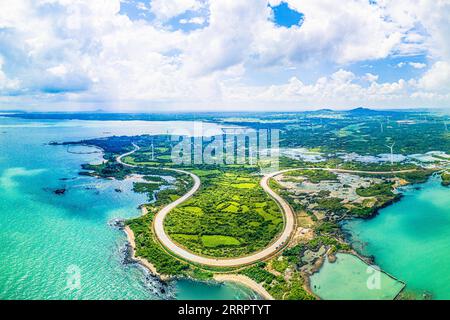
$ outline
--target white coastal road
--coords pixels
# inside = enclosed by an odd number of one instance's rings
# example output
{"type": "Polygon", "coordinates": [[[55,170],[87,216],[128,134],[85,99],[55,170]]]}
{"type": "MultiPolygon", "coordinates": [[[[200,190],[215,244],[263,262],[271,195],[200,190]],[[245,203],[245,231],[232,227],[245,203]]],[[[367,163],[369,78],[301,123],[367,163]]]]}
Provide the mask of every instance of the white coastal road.
{"type": "MultiPolygon", "coordinates": [[[[265,175],[260,181],[260,185],[264,190],[268,194],[276,201],[282,210],[284,222],[284,228],[280,235],[267,247],[250,255],[236,258],[213,258],[198,255],[180,246],[173,241],[164,230],[164,220],[169,212],[179,205],[187,200],[200,188],[201,182],[199,177],[190,172],[182,170],[170,168],[164,168],[164,170],[172,171],[188,175],[193,179],[194,183],[193,187],[184,195],[178,199],[164,207],[155,215],[153,222],[153,229],[156,237],[165,248],[180,258],[196,263],[209,266],[220,267],[234,267],[247,265],[264,260],[272,256],[283,248],[288,243],[296,225],[295,215],[289,204],[280,196],[269,187],[269,183],[270,179],[278,175],[289,171],[298,170],[321,170],[352,173],[382,174],[397,173],[404,173],[413,171],[415,170],[409,170],[378,172],[323,168],[299,168],[282,170],[265,175]]],[[[121,160],[125,157],[139,150],[139,146],[133,144],[135,149],[117,157],[116,161],[127,167],[138,167],[138,166],[125,163],[121,160]]]]}
{"type": "MultiPolygon", "coordinates": [[[[285,171],[271,173],[263,177],[260,183],[261,187],[279,204],[283,212],[284,222],[284,229],[279,237],[267,247],[262,250],[247,256],[235,258],[219,259],[201,256],[196,254],[181,247],[172,240],[165,231],[164,226],[164,221],[168,213],[176,207],[187,200],[200,188],[201,182],[199,177],[190,172],[182,170],[169,168],[164,168],[165,170],[174,171],[180,173],[189,175],[193,179],[194,183],[193,187],[184,195],[178,199],[164,207],[156,214],[153,223],[153,229],[156,237],[165,248],[177,256],[188,261],[204,265],[219,267],[232,267],[246,265],[259,261],[264,260],[271,256],[282,248],[288,241],[295,227],[295,215],[288,203],[271,189],[268,185],[268,181],[273,177],[285,171]]],[[[125,163],[122,159],[132,154],[141,148],[133,143],[134,149],[117,157],[116,161],[124,166],[136,168],[138,166],[125,163]]]]}
{"type": "MultiPolygon", "coordinates": [[[[219,267],[232,267],[246,265],[263,260],[274,254],[285,245],[294,229],[295,223],[294,213],[286,201],[285,201],[268,187],[268,180],[276,173],[265,176],[261,181],[261,185],[267,193],[269,193],[279,204],[284,211],[285,226],[283,231],[279,237],[271,244],[262,250],[247,256],[235,258],[219,259],[197,255],[181,247],[177,244],[173,242],[164,230],[164,220],[167,214],[178,205],[185,201],[195,193],[200,186],[200,179],[195,175],[189,173],[194,180],[194,186],[189,192],[182,197],[171,203],[159,211],[155,217],[154,222],[154,228],[155,234],[159,240],[165,247],[176,255],[186,260],[204,265],[219,267]]],[[[179,172],[187,172],[179,170],[179,172]]]]}

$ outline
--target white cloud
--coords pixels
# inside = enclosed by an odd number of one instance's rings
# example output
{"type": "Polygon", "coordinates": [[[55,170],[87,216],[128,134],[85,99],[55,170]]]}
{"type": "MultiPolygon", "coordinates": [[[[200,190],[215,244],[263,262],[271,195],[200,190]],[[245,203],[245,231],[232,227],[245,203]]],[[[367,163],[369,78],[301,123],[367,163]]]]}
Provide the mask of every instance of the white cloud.
{"type": "Polygon", "coordinates": [[[201,1],[193,0],[151,0],[150,5],[152,11],[158,19],[163,20],[167,20],[177,16],[189,10],[198,10],[202,5],[201,1]]]}
{"type": "Polygon", "coordinates": [[[0,55],[0,93],[2,93],[2,91],[14,91],[18,89],[20,85],[19,81],[15,79],[9,79],[6,75],[3,70],[2,71],[4,62],[3,58],[0,55]]]}
{"type": "Polygon", "coordinates": [[[308,107],[323,107],[344,108],[360,106],[362,105],[370,107],[397,107],[406,102],[411,106],[420,106],[420,104],[438,98],[440,102],[445,101],[442,96],[428,96],[424,95],[418,96],[414,96],[414,87],[406,81],[402,79],[398,81],[390,83],[380,83],[375,80],[376,76],[372,75],[370,77],[372,81],[369,86],[364,86],[358,83],[358,79],[353,73],[344,70],[340,70],[328,77],[319,78],[314,84],[305,84],[296,77],[292,77],[286,84],[268,86],[266,87],[248,87],[242,86],[238,87],[228,88],[224,94],[232,101],[236,101],[242,104],[251,101],[256,101],[261,105],[265,105],[269,100],[275,106],[293,109],[308,107]]]}
{"type": "MultiPolygon", "coordinates": [[[[112,104],[125,105],[200,104],[210,106],[212,102],[228,106],[237,101],[256,106],[284,101],[297,106],[313,105],[322,106],[361,104],[404,106],[427,102],[444,104],[448,95],[450,51],[449,24],[449,1],[414,0],[380,1],[373,5],[366,0],[354,0],[343,3],[332,0],[287,0],[290,7],[304,14],[305,18],[302,27],[279,28],[270,20],[272,13],[265,1],[257,0],[235,1],[163,0],[141,1],[140,8],[153,11],[157,21],[132,20],[120,12],[120,0],[45,0],[41,1],[17,0],[2,6],[0,13],[0,48],[4,58],[0,67],[0,91],[4,94],[22,92],[16,99],[44,100],[49,99],[68,103],[98,101],[112,104]],[[371,73],[356,74],[348,71],[348,64],[418,53],[430,55],[429,68],[422,77],[408,81],[400,79],[391,83],[380,83],[375,63],[371,73]],[[339,71],[306,83],[300,71],[297,76],[280,83],[286,69],[303,70],[307,67],[319,70],[317,78],[329,64],[339,71]],[[197,13],[179,20],[180,24],[201,24],[202,28],[186,32],[162,25],[171,19],[190,11],[202,10],[207,5],[208,17],[197,13]],[[268,75],[262,86],[250,86],[245,83],[258,83],[253,74],[264,75],[267,70],[278,75],[276,85],[266,85],[273,80],[268,75]]],[[[424,69],[428,64],[409,62],[411,68],[424,69]]]]}
{"type": "Polygon", "coordinates": [[[143,11],[151,11],[151,8],[147,7],[147,5],[146,4],[142,2],[138,2],[136,5],[136,8],[143,11]]]}
{"type": "Polygon", "coordinates": [[[196,24],[201,25],[205,23],[206,21],[207,20],[203,17],[195,17],[188,19],[184,19],[184,18],[179,20],[180,23],[183,24],[196,24]]]}
{"type": "Polygon", "coordinates": [[[401,62],[397,64],[396,67],[401,68],[402,68],[409,65],[411,67],[415,69],[421,69],[426,68],[427,64],[423,63],[415,62],[401,62]]]}
{"type": "Polygon", "coordinates": [[[409,65],[414,68],[417,69],[421,69],[426,68],[427,65],[424,63],[420,63],[410,62],[409,65]]]}
{"type": "Polygon", "coordinates": [[[429,91],[433,91],[443,93],[450,93],[450,63],[443,61],[438,61],[420,78],[417,84],[419,88],[429,91]]]}
{"type": "Polygon", "coordinates": [[[46,69],[47,72],[53,75],[58,76],[63,76],[67,74],[68,72],[67,68],[64,65],[60,64],[60,65],[46,69]]]}
{"type": "Polygon", "coordinates": [[[379,76],[377,75],[375,75],[371,73],[366,73],[364,77],[363,76],[363,80],[370,82],[374,82],[378,80],[379,78],[379,76]]]}

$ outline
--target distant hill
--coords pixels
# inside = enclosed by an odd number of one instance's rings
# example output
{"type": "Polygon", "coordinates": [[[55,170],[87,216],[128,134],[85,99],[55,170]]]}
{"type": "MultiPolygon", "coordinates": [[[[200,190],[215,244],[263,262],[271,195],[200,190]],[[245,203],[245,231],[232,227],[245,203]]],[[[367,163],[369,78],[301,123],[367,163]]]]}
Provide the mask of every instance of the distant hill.
{"type": "Polygon", "coordinates": [[[370,115],[379,114],[380,112],[381,111],[374,110],[367,108],[361,107],[357,107],[359,108],[355,108],[344,112],[354,115],[370,115]]]}
{"type": "Polygon", "coordinates": [[[375,110],[363,107],[360,107],[345,111],[344,112],[345,114],[352,117],[356,117],[361,116],[359,117],[369,116],[367,117],[374,116],[386,116],[395,117],[399,116],[404,113],[404,111],[388,110],[375,110]]]}
{"type": "Polygon", "coordinates": [[[326,108],[322,109],[316,110],[317,113],[335,113],[336,111],[331,109],[326,108]]]}

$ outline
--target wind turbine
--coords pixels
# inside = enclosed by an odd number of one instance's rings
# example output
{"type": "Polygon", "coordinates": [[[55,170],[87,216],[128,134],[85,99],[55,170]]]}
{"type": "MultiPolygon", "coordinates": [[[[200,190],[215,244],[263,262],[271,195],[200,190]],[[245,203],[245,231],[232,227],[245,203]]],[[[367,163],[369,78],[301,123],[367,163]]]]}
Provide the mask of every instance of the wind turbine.
{"type": "Polygon", "coordinates": [[[391,164],[392,166],[394,161],[393,158],[393,150],[395,143],[394,141],[391,145],[386,145],[386,147],[390,149],[390,158],[391,164]]]}
{"type": "Polygon", "coordinates": [[[152,138],[151,149],[151,159],[153,162],[154,158],[154,145],[153,140],[152,138]]]}
{"type": "Polygon", "coordinates": [[[382,134],[384,131],[383,126],[383,122],[380,120],[379,120],[381,132],[382,134]]]}

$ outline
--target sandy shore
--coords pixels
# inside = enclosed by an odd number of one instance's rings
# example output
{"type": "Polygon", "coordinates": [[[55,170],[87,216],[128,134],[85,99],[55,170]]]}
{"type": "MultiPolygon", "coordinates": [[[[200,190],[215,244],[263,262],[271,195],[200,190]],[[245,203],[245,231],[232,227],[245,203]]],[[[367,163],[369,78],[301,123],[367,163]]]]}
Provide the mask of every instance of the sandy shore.
{"type": "Polygon", "coordinates": [[[158,276],[161,280],[165,281],[169,279],[170,277],[166,275],[162,275],[158,273],[154,265],[152,264],[147,260],[143,258],[139,257],[136,256],[135,252],[136,250],[135,239],[133,231],[127,226],[125,226],[124,230],[127,236],[128,241],[130,245],[132,248],[132,256],[131,258],[139,263],[145,267],[153,274],[158,276]]]}
{"type": "MultiPolygon", "coordinates": [[[[267,300],[274,300],[274,298],[259,284],[254,281],[248,277],[243,275],[227,274],[215,274],[213,279],[219,282],[231,282],[238,283],[247,287],[254,291],[262,297],[267,300]]],[[[133,231],[127,226],[125,226],[124,230],[127,236],[128,241],[132,249],[132,259],[135,260],[149,270],[153,274],[158,276],[162,281],[166,281],[170,279],[170,277],[166,275],[159,274],[153,264],[152,264],[147,260],[143,258],[135,256],[135,239],[133,231]]]]}
{"type": "Polygon", "coordinates": [[[274,300],[274,299],[270,294],[264,287],[248,277],[243,275],[229,274],[215,274],[213,279],[219,282],[231,282],[238,283],[250,288],[251,289],[257,293],[262,297],[267,300],[274,300]]]}
{"type": "MultiPolygon", "coordinates": [[[[274,298],[259,284],[254,281],[248,277],[243,275],[227,274],[215,274],[214,279],[219,282],[231,282],[238,283],[247,287],[251,289],[257,293],[262,297],[267,300],[274,300],[274,298]]],[[[143,258],[136,256],[135,252],[136,248],[135,241],[135,237],[133,231],[126,225],[124,229],[129,243],[132,248],[132,258],[145,267],[153,274],[157,275],[161,280],[165,281],[170,279],[170,277],[166,275],[162,275],[158,273],[154,265],[147,260],[143,258]]],[[[143,216],[149,212],[145,206],[141,206],[141,211],[143,216]]]]}

